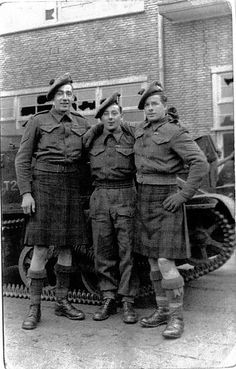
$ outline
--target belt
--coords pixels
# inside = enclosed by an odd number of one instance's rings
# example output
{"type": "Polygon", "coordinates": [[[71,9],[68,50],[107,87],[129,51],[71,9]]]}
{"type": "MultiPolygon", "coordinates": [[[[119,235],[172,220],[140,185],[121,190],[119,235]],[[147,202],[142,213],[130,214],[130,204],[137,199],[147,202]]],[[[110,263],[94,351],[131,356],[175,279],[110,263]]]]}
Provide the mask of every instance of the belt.
{"type": "Polygon", "coordinates": [[[132,180],[108,181],[104,180],[106,181],[96,181],[92,184],[97,188],[122,188],[133,187],[134,185],[134,181],[132,180]]]}
{"type": "Polygon", "coordinates": [[[59,173],[69,173],[78,171],[78,164],[73,163],[61,164],[55,164],[43,162],[38,162],[36,161],[34,168],[34,169],[42,171],[52,172],[59,173]]]}
{"type": "Polygon", "coordinates": [[[163,174],[164,173],[152,174],[143,174],[137,173],[136,178],[137,176],[137,182],[141,184],[160,185],[170,185],[175,184],[177,183],[176,178],[176,174],[171,174],[167,173],[163,174]]]}

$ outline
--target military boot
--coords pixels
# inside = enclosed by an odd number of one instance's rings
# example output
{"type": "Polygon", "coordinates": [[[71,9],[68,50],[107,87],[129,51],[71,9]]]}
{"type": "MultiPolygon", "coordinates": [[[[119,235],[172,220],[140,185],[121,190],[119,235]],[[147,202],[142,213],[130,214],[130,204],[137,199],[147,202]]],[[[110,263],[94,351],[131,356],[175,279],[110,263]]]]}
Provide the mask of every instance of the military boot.
{"type": "Polygon", "coordinates": [[[183,317],[182,308],[178,308],[170,314],[170,318],[166,327],[162,334],[164,336],[163,337],[172,339],[179,338],[180,338],[184,330],[184,324],[183,317]]]}
{"type": "Polygon", "coordinates": [[[133,307],[133,303],[125,301],[123,303],[123,321],[127,324],[133,324],[137,322],[138,320],[138,316],[133,307]]]}
{"type": "Polygon", "coordinates": [[[22,325],[22,329],[31,330],[36,328],[37,327],[37,323],[40,321],[41,317],[41,313],[40,304],[36,304],[38,305],[30,305],[29,311],[27,316],[23,322],[22,325]]]}
{"type": "Polygon", "coordinates": [[[169,316],[169,309],[166,307],[158,307],[151,315],[147,317],[143,317],[140,321],[140,325],[143,327],[148,328],[156,327],[160,325],[165,324],[168,322],[169,316]]]}
{"type": "Polygon", "coordinates": [[[116,303],[114,299],[110,298],[107,298],[103,300],[103,303],[101,307],[95,312],[93,316],[93,320],[97,321],[101,321],[106,319],[110,317],[109,316],[116,313],[117,311],[116,303]]]}
{"type": "Polygon", "coordinates": [[[85,319],[85,314],[80,310],[74,307],[67,299],[68,298],[64,298],[62,299],[57,299],[57,301],[55,307],[55,314],[58,316],[64,316],[72,320],[81,320],[85,319]]]}

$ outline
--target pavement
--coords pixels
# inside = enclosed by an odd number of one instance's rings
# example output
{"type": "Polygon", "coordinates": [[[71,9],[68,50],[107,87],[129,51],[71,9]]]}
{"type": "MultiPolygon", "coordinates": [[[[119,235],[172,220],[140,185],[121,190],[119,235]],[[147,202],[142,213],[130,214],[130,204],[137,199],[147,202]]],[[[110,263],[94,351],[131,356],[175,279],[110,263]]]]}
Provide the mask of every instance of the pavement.
{"type": "MultiPolygon", "coordinates": [[[[79,306],[86,314],[86,321],[71,321],[66,318],[54,316],[54,302],[42,301],[42,321],[35,330],[27,331],[21,329],[22,321],[28,309],[29,300],[3,297],[3,357],[6,369],[145,369],[191,369],[236,368],[236,255],[234,254],[229,261],[216,271],[189,283],[186,287],[184,310],[185,324],[185,330],[181,339],[171,340],[164,339],[161,334],[163,327],[144,329],[139,324],[127,325],[122,322],[122,311],[102,322],[96,322],[92,320],[92,315],[98,306],[84,305],[79,306]]],[[[140,317],[152,312],[152,307],[136,309],[140,317]]]]}

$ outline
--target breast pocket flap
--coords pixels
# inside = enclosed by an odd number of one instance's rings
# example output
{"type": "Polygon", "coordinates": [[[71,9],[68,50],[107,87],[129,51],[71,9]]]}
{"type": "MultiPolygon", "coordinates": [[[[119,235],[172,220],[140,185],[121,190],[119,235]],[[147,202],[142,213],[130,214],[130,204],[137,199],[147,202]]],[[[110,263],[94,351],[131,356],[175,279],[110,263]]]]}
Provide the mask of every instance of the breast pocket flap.
{"type": "Polygon", "coordinates": [[[170,142],[170,137],[161,135],[154,135],[152,138],[153,142],[155,142],[157,144],[162,144],[170,142]]]}
{"type": "Polygon", "coordinates": [[[126,148],[116,147],[116,151],[126,156],[128,156],[134,153],[134,152],[133,148],[126,148]]]}
{"type": "Polygon", "coordinates": [[[49,133],[58,128],[59,128],[59,125],[52,125],[54,126],[50,125],[46,126],[47,125],[43,126],[40,127],[42,131],[44,131],[48,133],[49,133]]]}
{"type": "Polygon", "coordinates": [[[86,130],[85,128],[76,127],[72,127],[71,129],[73,133],[74,132],[76,135],[81,136],[85,134],[86,130]]]}
{"type": "Polygon", "coordinates": [[[91,155],[96,156],[100,154],[105,151],[105,148],[101,147],[97,148],[93,148],[90,152],[91,155]]]}

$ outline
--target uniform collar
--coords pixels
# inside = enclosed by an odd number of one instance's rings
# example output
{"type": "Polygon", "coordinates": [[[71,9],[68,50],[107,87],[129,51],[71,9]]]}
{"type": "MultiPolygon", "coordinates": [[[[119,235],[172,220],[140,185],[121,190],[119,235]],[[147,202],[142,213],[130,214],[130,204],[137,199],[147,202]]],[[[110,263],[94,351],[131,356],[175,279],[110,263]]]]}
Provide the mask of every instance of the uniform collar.
{"type": "Polygon", "coordinates": [[[52,108],[50,112],[51,112],[51,113],[58,123],[59,123],[64,119],[62,118],[66,117],[71,121],[73,120],[70,111],[67,112],[62,114],[59,112],[53,107],[52,108]]]}
{"type": "Polygon", "coordinates": [[[119,127],[116,132],[113,133],[109,131],[104,128],[102,136],[103,136],[103,142],[105,142],[105,141],[109,135],[113,135],[116,141],[119,142],[121,137],[123,133],[122,129],[120,128],[122,127],[119,127]]]}
{"type": "Polygon", "coordinates": [[[168,119],[166,115],[165,117],[160,119],[156,121],[151,123],[152,122],[145,121],[144,126],[144,128],[151,127],[153,128],[153,131],[155,131],[161,126],[168,122],[168,119]]]}

